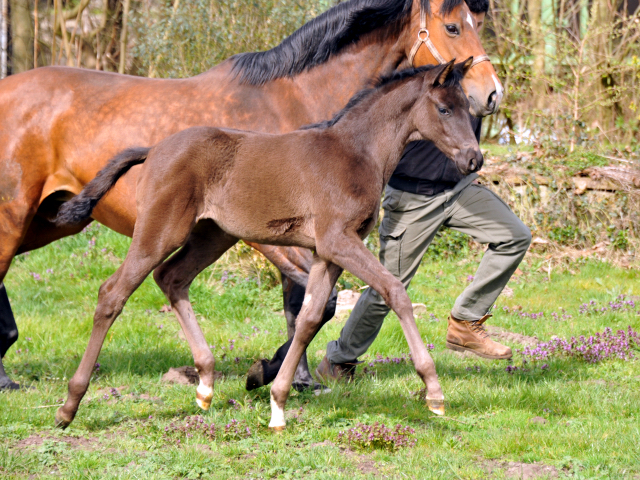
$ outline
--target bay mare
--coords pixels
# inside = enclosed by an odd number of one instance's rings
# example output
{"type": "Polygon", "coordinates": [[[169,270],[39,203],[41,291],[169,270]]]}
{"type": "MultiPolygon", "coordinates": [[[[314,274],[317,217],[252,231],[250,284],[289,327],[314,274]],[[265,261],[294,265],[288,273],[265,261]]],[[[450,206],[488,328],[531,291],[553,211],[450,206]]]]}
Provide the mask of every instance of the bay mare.
{"type": "MultiPolygon", "coordinates": [[[[0,280],[1,284],[14,256],[43,246],[65,236],[77,233],[94,219],[122,234],[131,236],[136,219],[135,190],[139,167],[134,167],[81,225],[57,226],[53,221],[61,203],[78,194],[116,152],[135,145],[149,146],[174,133],[195,125],[210,125],[274,133],[288,132],[303,125],[331,118],[353,94],[379,76],[408,66],[408,58],[419,34],[421,6],[425,13],[430,40],[444,59],[480,57],[485,53],[470,18],[468,7],[460,0],[348,0],[318,16],[270,51],[237,55],[195,78],[180,79],[152,79],[63,67],[40,68],[0,80],[0,280]],[[458,35],[445,31],[454,23],[458,35]]],[[[311,263],[311,253],[303,249],[265,246],[251,243],[282,271],[288,330],[292,335],[311,263]]],[[[476,64],[462,82],[475,115],[491,114],[498,106],[501,88],[490,61],[476,64]]],[[[7,308],[0,312],[0,323],[16,334],[6,338],[6,349],[18,338],[5,290],[0,291],[7,308]]],[[[427,46],[420,45],[413,60],[415,66],[437,63],[427,46]]],[[[303,359],[296,380],[307,385],[314,382],[303,359]]],[[[0,366],[0,387],[12,384],[0,366]]],[[[330,308],[324,319],[332,317],[330,308]]]]}
{"type": "Polygon", "coordinates": [[[304,302],[293,341],[271,389],[271,428],[285,428],[284,409],[299,360],[321,325],[322,315],[336,281],[345,268],[377,291],[399,317],[417,371],[427,387],[426,403],[433,412],[444,415],[444,399],[434,365],[416,327],[411,302],[402,283],[383,267],[362,241],[376,225],[382,191],[395,169],[409,140],[429,139],[454,162],[464,176],[482,167],[482,156],[468,117],[469,103],[459,83],[474,59],[469,58],[466,62],[401,71],[382,79],[376,87],[358,93],[334,119],[286,134],[277,135],[211,127],[194,127],[170,136],[152,148],[132,148],[116,156],[79,195],[62,206],[57,220],[61,224],[80,222],[89,217],[94,206],[130,167],[143,162],[137,185],[137,220],[132,242],[123,264],[100,288],[91,338],[77,371],[70,380],[67,400],[56,414],[56,424],[65,428],[75,417],[107,333],[129,297],[153,270],[156,282],[167,296],[191,347],[200,378],[196,399],[201,408],[208,409],[213,396],[214,357],[197,322],[187,293],[194,278],[240,239],[259,243],[301,247],[315,250],[304,302]]]}

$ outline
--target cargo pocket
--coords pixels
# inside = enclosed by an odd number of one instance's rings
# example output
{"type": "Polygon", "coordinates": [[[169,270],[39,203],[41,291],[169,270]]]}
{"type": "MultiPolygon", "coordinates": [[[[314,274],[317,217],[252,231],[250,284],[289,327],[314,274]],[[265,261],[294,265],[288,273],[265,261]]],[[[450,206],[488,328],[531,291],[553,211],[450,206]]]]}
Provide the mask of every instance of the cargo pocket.
{"type": "Polygon", "coordinates": [[[406,230],[406,226],[398,225],[389,229],[385,228],[384,221],[380,229],[380,260],[384,267],[392,273],[396,278],[400,278],[401,273],[403,237],[406,230]]]}
{"type": "Polygon", "coordinates": [[[385,196],[382,203],[382,208],[386,211],[392,212],[396,210],[400,204],[402,196],[405,192],[401,190],[393,189],[388,186],[385,192],[385,196]]]}

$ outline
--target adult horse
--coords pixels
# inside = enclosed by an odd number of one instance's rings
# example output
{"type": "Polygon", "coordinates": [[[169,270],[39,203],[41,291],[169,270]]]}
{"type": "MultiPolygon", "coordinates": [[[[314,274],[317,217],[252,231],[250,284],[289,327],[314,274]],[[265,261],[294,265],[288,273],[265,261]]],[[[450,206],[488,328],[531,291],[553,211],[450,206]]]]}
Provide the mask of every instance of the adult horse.
{"type": "MultiPolygon", "coordinates": [[[[43,246],[59,238],[80,232],[91,220],[73,227],[56,227],[53,220],[61,203],[79,193],[116,152],[133,145],[151,145],[176,132],[195,125],[209,125],[275,133],[288,132],[302,125],[327,119],[343,107],[351,95],[380,75],[411,64],[417,66],[473,56],[479,61],[462,80],[472,114],[482,116],[495,112],[501,98],[501,87],[477,35],[470,12],[463,0],[347,0],[306,24],[276,47],[268,51],[236,55],[201,75],[185,79],[152,79],[62,67],[45,67],[9,77],[0,82],[0,275],[1,284],[15,255],[43,246]]],[[[294,292],[294,283],[306,287],[311,258],[309,251],[253,245],[282,271],[289,334],[293,332],[301,288],[294,292]]],[[[92,218],[121,233],[131,237],[136,218],[135,193],[137,166],[120,181],[95,211],[92,218]]],[[[296,380],[307,384],[313,381],[303,360],[296,380]]],[[[0,385],[11,383],[0,367],[0,385]]],[[[14,322],[5,316],[4,323],[14,322]]]]}

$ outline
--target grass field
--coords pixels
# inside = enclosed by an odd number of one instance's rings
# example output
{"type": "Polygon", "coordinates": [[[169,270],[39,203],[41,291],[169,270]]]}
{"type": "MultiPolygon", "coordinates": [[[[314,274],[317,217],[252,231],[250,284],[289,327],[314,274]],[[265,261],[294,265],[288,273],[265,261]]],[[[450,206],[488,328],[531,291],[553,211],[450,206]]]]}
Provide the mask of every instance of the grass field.
{"type": "MultiPolygon", "coordinates": [[[[195,403],[195,387],[163,384],[160,377],[171,367],[193,365],[189,350],[171,313],[159,312],[166,300],[150,279],[134,294],[107,337],[92,383],[72,426],[63,432],[53,428],[54,406],[66,396],[67,379],[73,375],[88,340],[99,285],[123,260],[130,240],[95,225],[83,233],[18,258],[5,281],[22,334],[4,361],[12,379],[33,387],[18,393],[0,393],[0,478],[296,478],[640,478],[640,361],[608,360],[593,364],[570,356],[523,364],[522,354],[515,355],[512,370],[507,363],[454,354],[445,349],[446,316],[454,300],[473,273],[478,257],[473,252],[447,260],[425,260],[410,290],[413,301],[424,303],[428,310],[417,319],[424,340],[435,345],[433,353],[447,401],[447,416],[436,419],[415,393],[423,388],[410,363],[374,362],[376,354],[397,359],[409,351],[396,318],[390,316],[352,386],[336,385],[331,393],[320,396],[292,393],[288,405],[289,427],[277,435],[267,429],[270,411],[268,387],[246,393],[243,375],[254,360],[272,354],[286,334],[279,289],[224,272],[222,266],[206,270],[191,287],[192,301],[223,377],[216,383],[211,411],[201,413],[195,403]],[[415,430],[415,447],[396,450],[343,445],[337,435],[360,423],[410,426],[415,430]],[[193,428],[193,415],[217,427],[214,439],[193,428]]],[[[522,349],[521,341],[594,334],[607,328],[640,330],[640,280],[636,269],[619,269],[595,259],[569,265],[564,271],[548,269],[543,260],[527,258],[509,286],[512,296],[499,298],[491,324],[521,337],[504,333],[513,348],[522,349]],[[635,307],[609,308],[621,296],[636,303],[635,307]],[[588,312],[580,305],[594,301],[588,312]]],[[[326,342],[337,337],[345,319],[332,320],[309,347],[309,360],[314,367],[323,356],[326,342]]]]}

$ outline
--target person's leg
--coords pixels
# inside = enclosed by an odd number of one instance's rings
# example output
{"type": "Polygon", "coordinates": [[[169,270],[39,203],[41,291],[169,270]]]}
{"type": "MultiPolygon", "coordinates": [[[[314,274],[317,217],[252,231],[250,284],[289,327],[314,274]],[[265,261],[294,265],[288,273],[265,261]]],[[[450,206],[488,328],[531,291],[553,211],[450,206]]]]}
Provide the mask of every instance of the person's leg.
{"type": "MultiPolygon", "coordinates": [[[[407,287],[417,270],[423,255],[444,220],[444,197],[440,195],[431,197],[413,194],[387,187],[383,204],[384,217],[380,227],[380,263],[407,287]]],[[[368,287],[358,301],[344,327],[338,340],[330,342],[327,346],[327,354],[317,371],[319,375],[335,377],[334,365],[349,364],[354,365],[358,357],[366,352],[378,334],[389,308],[379,294],[368,287]]]]}
{"type": "Polygon", "coordinates": [[[531,232],[498,196],[483,186],[472,184],[463,190],[447,207],[447,219],[445,225],[471,236],[480,243],[487,243],[488,247],[470,285],[462,293],[456,301],[452,310],[448,334],[448,347],[459,346],[489,358],[508,358],[512,355],[510,349],[489,340],[482,326],[490,309],[525,255],[531,241],[531,232]]]}

